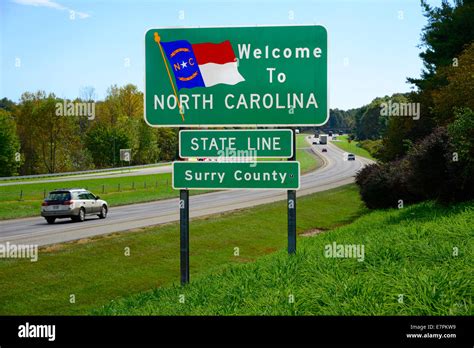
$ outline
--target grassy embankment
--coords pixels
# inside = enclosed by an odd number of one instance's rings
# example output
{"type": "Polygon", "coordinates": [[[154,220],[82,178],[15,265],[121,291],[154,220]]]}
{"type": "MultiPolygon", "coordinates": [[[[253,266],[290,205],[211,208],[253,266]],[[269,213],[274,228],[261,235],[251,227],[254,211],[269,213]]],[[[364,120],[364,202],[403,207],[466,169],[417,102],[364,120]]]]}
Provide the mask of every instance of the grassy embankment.
{"type": "MultiPolygon", "coordinates": [[[[221,273],[194,279],[190,285],[183,288],[178,286],[161,288],[126,297],[110,304],[92,313],[107,315],[416,315],[473,315],[473,246],[474,202],[445,207],[426,202],[399,210],[376,211],[362,217],[351,224],[311,237],[299,239],[297,255],[289,257],[283,247],[276,253],[262,258],[253,263],[234,266],[221,273]],[[326,257],[325,252],[334,243],[338,245],[349,245],[364,246],[364,258],[338,258],[326,257]],[[185,303],[179,303],[180,294],[185,296],[185,303]]],[[[314,206],[314,212],[319,212],[320,207],[314,206]]]]}
{"type": "MultiPolygon", "coordinates": [[[[170,286],[179,282],[179,222],[129,232],[94,238],[89,240],[63,244],[40,249],[39,260],[33,263],[28,260],[0,259],[0,314],[86,314],[112,300],[158,287],[170,286]],[[75,295],[76,304],[69,303],[71,293],[75,295]],[[130,248],[130,256],[125,255],[126,248],[130,248]]],[[[282,201],[243,210],[194,219],[190,225],[191,267],[191,278],[193,283],[210,274],[218,274],[230,267],[254,261],[258,258],[285,248],[287,240],[286,202],[282,201]],[[239,256],[234,256],[235,247],[239,247],[239,256]]],[[[327,230],[350,222],[367,211],[363,208],[356,186],[351,185],[299,198],[297,228],[298,234],[315,228],[327,230]]],[[[284,261],[288,257],[279,251],[280,262],[293,262],[294,257],[284,261]]],[[[303,236],[298,238],[299,247],[304,254],[303,236]]],[[[286,266],[282,265],[281,274],[286,274],[286,266]]]]}

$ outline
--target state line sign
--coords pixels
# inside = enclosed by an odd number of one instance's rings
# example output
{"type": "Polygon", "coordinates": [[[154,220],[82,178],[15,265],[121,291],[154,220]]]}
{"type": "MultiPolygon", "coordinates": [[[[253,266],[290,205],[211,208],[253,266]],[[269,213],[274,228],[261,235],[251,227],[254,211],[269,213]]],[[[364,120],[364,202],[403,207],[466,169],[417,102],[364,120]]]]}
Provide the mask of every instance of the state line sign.
{"type": "Polygon", "coordinates": [[[178,161],[173,162],[172,179],[172,184],[174,189],[278,189],[295,190],[299,189],[300,183],[300,163],[296,161],[270,161],[243,163],[231,162],[227,163],[217,162],[199,162],[178,161]]]}
{"type": "Polygon", "coordinates": [[[284,25],[278,26],[168,28],[149,29],[145,35],[145,78],[144,111],[145,121],[151,126],[161,127],[248,126],[317,126],[325,124],[329,118],[328,89],[328,41],[326,28],[319,25],[284,25]]]}
{"type": "Polygon", "coordinates": [[[288,129],[258,129],[253,130],[181,130],[179,133],[179,157],[184,158],[202,157],[209,158],[219,158],[218,160],[227,161],[231,159],[247,159],[254,160],[257,158],[291,158],[293,155],[293,132],[288,129]]]}

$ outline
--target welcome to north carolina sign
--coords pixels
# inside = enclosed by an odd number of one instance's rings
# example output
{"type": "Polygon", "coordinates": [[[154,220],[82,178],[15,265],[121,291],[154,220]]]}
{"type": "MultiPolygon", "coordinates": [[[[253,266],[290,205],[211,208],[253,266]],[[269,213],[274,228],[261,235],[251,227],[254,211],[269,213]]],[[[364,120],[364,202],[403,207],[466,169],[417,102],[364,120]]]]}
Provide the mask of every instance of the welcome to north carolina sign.
{"type": "Polygon", "coordinates": [[[162,28],[148,30],[145,35],[145,119],[150,126],[165,127],[236,126],[297,126],[322,125],[327,122],[329,115],[328,104],[327,59],[327,30],[319,25],[290,26],[217,27],[213,28],[162,28]]]}

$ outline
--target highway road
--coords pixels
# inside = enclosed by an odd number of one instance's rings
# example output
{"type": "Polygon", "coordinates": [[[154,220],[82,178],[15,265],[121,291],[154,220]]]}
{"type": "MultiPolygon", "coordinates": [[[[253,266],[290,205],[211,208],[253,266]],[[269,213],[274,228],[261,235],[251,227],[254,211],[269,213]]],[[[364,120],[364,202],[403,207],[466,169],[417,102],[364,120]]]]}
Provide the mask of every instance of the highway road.
{"type": "MultiPolygon", "coordinates": [[[[110,208],[108,217],[104,220],[89,216],[86,221],[82,223],[73,222],[68,219],[59,220],[53,225],[48,225],[42,217],[38,217],[0,221],[0,243],[6,243],[46,245],[75,240],[100,235],[166,223],[179,220],[178,198],[157,201],[110,208]]],[[[308,146],[324,160],[324,164],[320,169],[301,176],[301,188],[297,192],[297,197],[333,188],[353,182],[355,173],[371,161],[357,156],[355,161],[344,161],[343,151],[331,144],[326,145],[328,153],[321,153],[321,145],[310,145],[312,139],[308,138],[308,146]]],[[[286,199],[286,191],[264,190],[238,190],[234,191],[221,191],[192,196],[190,198],[190,217],[192,218],[244,208],[286,199]]]]}

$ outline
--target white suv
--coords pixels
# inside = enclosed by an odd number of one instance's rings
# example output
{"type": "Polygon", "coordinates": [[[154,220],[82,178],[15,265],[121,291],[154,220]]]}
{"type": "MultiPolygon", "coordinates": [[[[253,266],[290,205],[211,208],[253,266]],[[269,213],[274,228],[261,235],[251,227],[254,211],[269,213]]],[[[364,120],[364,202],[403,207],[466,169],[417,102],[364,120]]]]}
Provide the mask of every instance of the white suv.
{"type": "Polygon", "coordinates": [[[106,218],[108,211],[108,205],[106,201],[99,199],[101,198],[84,189],[56,189],[58,190],[51,191],[43,202],[41,209],[41,216],[43,216],[49,224],[53,224],[57,218],[71,218],[72,220],[81,222],[85,220],[85,215],[96,215],[102,219],[106,218]]]}

